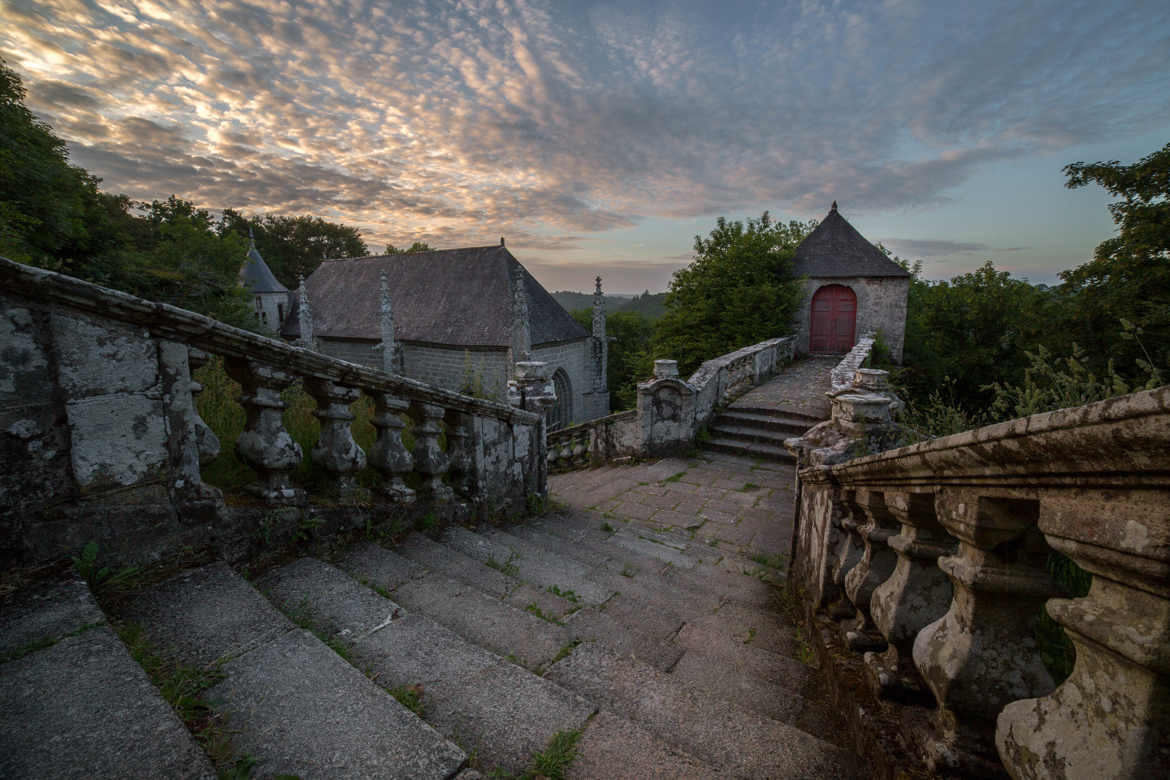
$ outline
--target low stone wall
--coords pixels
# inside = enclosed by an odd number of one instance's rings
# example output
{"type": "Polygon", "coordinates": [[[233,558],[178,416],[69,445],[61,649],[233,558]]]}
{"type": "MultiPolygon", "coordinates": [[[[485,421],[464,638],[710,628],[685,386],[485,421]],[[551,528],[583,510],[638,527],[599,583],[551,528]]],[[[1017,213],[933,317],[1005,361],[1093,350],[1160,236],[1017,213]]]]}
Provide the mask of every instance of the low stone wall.
{"type": "Polygon", "coordinates": [[[791,585],[807,609],[810,635],[821,638],[823,668],[839,685],[837,706],[853,720],[858,747],[890,776],[909,765],[938,776],[1086,777],[1137,778],[1160,776],[1170,761],[1170,511],[1170,386],[1075,408],[1040,414],[831,465],[810,465],[817,442],[792,441],[801,461],[791,585]],[[1071,675],[1057,687],[1040,657],[1032,626],[1042,608],[1064,628],[1077,651],[1071,675]],[[1047,568],[1052,550],[1068,556],[1094,578],[1087,597],[1069,599],[1056,586],[1047,568]]]}
{"type": "Polygon", "coordinates": [[[424,514],[462,516],[522,511],[531,495],[544,496],[547,475],[541,392],[530,393],[525,409],[479,400],[236,329],[206,317],[0,258],[0,448],[5,466],[0,476],[0,558],[7,568],[36,566],[77,552],[86,542],[96,541],[112,563],[147,563],[190,550],[211,549],[235,558],[244,540],[288,525],[316,528],[323,522],[305,490],[291,479],[306,455],[283,427],[281,391],[299,381],[316,402],[321,434],[310,458],[327,475],[319,496],[330,508],[349,507],[350,521],[361,524],[424,514]],[[220,443],[198,414],[194,398],[201,389],[191,371],[208,359],[208,352],[223,356],[228,373],[242,385],[246,427],[237,441],[220,443]],[[220,491],[203,483],[199,467],[233,444],[240,460],[256,471],[257,479],[243,496],[226,503],[220,491]],[[364,393],[373,400],[378,439],[367,454],[352,439],[350,405],[364,393]],[[414,448],[408,451],[400,434],[411,420],[414,448]],[[257,517],[283,518],[257,529],[257,517]]]}
{"type": "Polygon", "coordinates": [[[686,381],[679,379],[676,360],[655,360],[655,377],[639,384],[637,408],[550,433],[548,437],[550,468],[560,471],[631,457],[645,457],[671,453],[693,445],[699,429],[709,421],[714,411],[774,375],[793,358],[794,338],[784,337],[765,341],[707,361],[686,381]]]}
{"type": "Polygon", "coordinates": [[[840,390],[849,387],[853,381],[856,372],[864,363],[871,353],[875,340],[872,336],[866,335],[859,339],[852,349],[848,352],[831,372],[831,382],[832,390],[840,390]]]}

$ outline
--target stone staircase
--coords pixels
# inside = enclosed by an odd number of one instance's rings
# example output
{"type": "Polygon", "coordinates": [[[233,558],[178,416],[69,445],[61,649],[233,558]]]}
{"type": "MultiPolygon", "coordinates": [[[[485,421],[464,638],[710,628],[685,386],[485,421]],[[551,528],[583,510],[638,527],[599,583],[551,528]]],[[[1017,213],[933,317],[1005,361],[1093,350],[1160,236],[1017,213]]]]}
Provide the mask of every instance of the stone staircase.
{"type": "Polygon", "coordinates": [[[782,446],[785,439],[799,436],[822,420],[807,415],[760,406],[745,406],[733,405],[717,415],[709,426],[709,438],[699,442],[702,449],[775,462],[794,463],[796,459],[782,446]]]}
{"type": "MultiPolygon", "coordinates": [[[[699,777],[798,778],[865,776],[855,756],[831,741],[840,738],[799,655],[797,637],[777,607],[776,569],[695,543],[687,533],[629,524],[615,530],[593,514],[556,511],[521,527],[450,528],[437,540],[415,533],[393,549],[362,541],[328,560],[302,557],[250,580],[218,561],[106,604],[112,623],[138,627],[146,643],[189,667],[214,670],[216,681],[201,696],[254,776],[461,778],[523,774],[558,733],[579,733],[578,754],[565,776],[585,778],[699,777]]],[[[0,717],[0,775],[7,777],[140,776],[208,777],[215,773],[208,757],[117,638],[83,584],[74,583],[61,593],[4,610],[0,694],[9,705],[0,717]]]]}

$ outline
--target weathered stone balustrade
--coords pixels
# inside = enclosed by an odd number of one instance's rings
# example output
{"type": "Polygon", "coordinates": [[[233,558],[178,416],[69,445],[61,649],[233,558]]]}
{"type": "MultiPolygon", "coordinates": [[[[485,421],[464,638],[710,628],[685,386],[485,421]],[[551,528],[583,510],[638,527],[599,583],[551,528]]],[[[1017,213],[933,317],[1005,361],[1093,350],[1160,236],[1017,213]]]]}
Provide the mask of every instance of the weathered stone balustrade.
{"type": "Polygon", "coordinates": [[[92,539],[112,558],[143,563],[190,548],[223,547],[251,532],[242,516],[315,527],[312,499],[321,498],[325,506],[354,508],[347,514],[356,525],[401,512],[496,513],[522,510],[531,495],[544,495],[546,473],[542,406],[520,408],[472,398],[227,326],[211,318],[0,258],[0,436],[5,466],[0,482],[0,555],[8,565],[31,565],[75,552],[92,539]],[[222,356],[227,373],[241,385],[245,427],[235,442],[219,441],[198,413],[194,398],[202,389],[191,373],[211,355],[222,356]],[[315,402],[321,432],[307,457],[323,476],[311,482],[321,495],[308,495],[295,478],[307,455],[285,427],[283,391],[299,384],[315,402]],[[240,461],[256,472],[252,503],[229,502],[202,481],[201,470],[225,446],[233,446],[240,461]],[[351,433],[354,404],[364,394],[372,399],[377,440],[366,454],[351,433]],[[403,438],[408,426],[414,449],[408,450],[403,438]]]}
{"type": "Polygon", "coordinates": [[[805,598],[813,626],[832,625],[825,613],[843,584],[848,597],[868,602],[868,615],[891,648],[883,658],[869,656],[874,674],[913,674],[933,701],[932,713],[916,720],[913,705],[852,701],[859,744],[875,740],[868,752],[879,762],[894,738],[914,747],[920,765],[937,774],[988,777],[1006,773],[1016,778],[1143,778],[1163,775],[1170,764],[1170,386],[1075,408],[1045,413],[850,460],[842,447],[815,449],[820,440],[801,446],[800,491],[792,581],[805,598]],[[1056,686],[1040,658],[1032,627],[1042,607],[1065,628],[1077,650],[1072,675],[1056,686]],[[1061,599],[1046,565],[1053,550],[1062,552],[1094,576],[1087,597],[1061,599]],[[895,565],[875,566],[877,529],[895,565]],[[889,722],[930,724],[892,735],[881,730],[889,722]],[[865,721],[863,713],[896,706],[904,711],[865,721]],[[860,514],[869,520],[861,537],[847,538],[860,514]],[[870,544],[864,556],[857,553],[859,539],[870,544]]]}
{"type": "Polygon", "coordinates": [[[591,465],[667,453],[692,446],[700,429],[708,422],[716,409],[772,376],[793,358],[794,338],[787,337],[765,341],[706,362],[686,381],[679,378],[676,360],[656,360],[654,377],[639,384],[637,408],[548,433],[548,460],[551,471],[564,471],[591,465]]]}

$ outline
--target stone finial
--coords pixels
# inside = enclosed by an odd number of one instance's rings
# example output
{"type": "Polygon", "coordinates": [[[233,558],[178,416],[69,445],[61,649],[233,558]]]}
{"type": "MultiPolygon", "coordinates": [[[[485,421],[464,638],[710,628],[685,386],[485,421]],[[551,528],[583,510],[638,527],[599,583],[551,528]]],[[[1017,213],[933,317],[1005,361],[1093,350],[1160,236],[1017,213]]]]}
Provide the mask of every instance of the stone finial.
{"type": "Polygon", "coordinates": [[[506,245],[505,241],[505,237],[501,236],[500,241],[500,245],[501,247],[505,247],[506,245]]]}
{"type": "Polygon", "coordinates": [[[668,379],[673,378],[677,379],[679,375],[677,360],[664,359],[654,361],[654,375],[655,379],[668,379]]]}
{"type": "Polygon", "coordinates": [[[511,268],[512,300],[512,332],[511,345],[513,362],[518,363],[529,359],[532,347],[531,336],[531,324],[527,293],[525,288],[524,269],[517,263],[511,268]]]}
{"type": "Polygon", "coordinates": [[[380,352],[382,367],[387,373],[402,373],[401,352],[395,338],[395,327],[387,274],[383,270],[379,275],[380,286],[379,309],[379,324],[381,340],[377,348],[380,352]]]}
{"type": "Polygon", "coordinates": [[[830,212],[835,212],[838,210],[838,206],[837,201],[833,200],[831,207],[830,212]]]}
{"type": "Polygon", "coordinates": [[[598,275],[595,279],[595,290],[592,311],[592,335],[593,339],[591,347],[593,382],[593,393],[598,394],[606,393],[608,384],[607,379],[608,341],[606,331],[606,311],[604,298],[601,285],[602,278],[598,275]]]}
{"type": "Polygon", "coordinates": [[[595,279],[595,296],[602,296],[602,278],[599,274],[595,279]]]}
{"type": "Polygon", "coordinates": [[[298,323],[300,332],[299,345],[312,350],[317,350],[308,293],[303,274],[299,274],[297,291],[298,297],[298,323]]]}

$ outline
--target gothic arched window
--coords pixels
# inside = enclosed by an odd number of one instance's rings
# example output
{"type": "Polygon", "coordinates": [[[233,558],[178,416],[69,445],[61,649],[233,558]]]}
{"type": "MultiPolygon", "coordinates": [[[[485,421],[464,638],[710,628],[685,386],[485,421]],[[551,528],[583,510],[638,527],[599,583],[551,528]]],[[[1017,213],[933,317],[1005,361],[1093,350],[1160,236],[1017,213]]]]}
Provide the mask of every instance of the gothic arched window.
{"type": "Polygon", "coordinates": [[[549,431],[555,430],[568,426],[572,419],[572,398],[570,381],[566,372],[559,367],[553,375],[552,379],[556,395],[556,403],[549,408],[546,414],[547,427],[549,431]]]}

